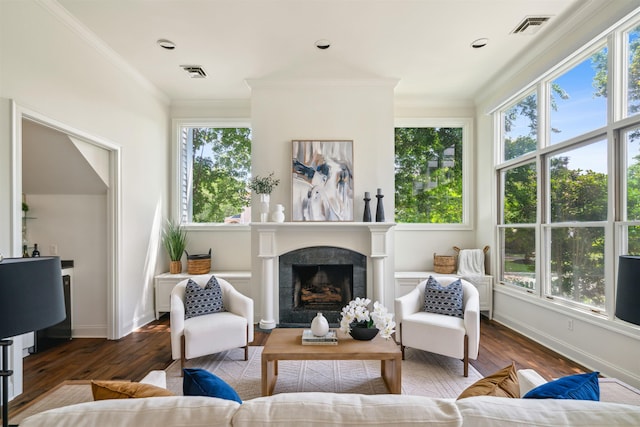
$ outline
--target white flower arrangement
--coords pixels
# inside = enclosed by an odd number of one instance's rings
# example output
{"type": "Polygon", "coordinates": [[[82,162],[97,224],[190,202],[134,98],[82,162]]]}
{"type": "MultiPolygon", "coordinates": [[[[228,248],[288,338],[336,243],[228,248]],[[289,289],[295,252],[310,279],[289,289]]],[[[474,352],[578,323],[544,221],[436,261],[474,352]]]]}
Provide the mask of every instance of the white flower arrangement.
{"type": "Polygon", "coordinates": [[[380,332],[380,336],[386,339],[390,338],[394,331],[396,324],[393,318],[393,314],[389,312],[384,306],[377,301],[373,305],[373,312],[369,311],[370,299],[357,297],[356,299],[349,302],[349,304],[342,309],[340,325],[340,330],[348,334],[351,330],[351,325],[354,323],[364,324],[367,328],[377,328],[380,332]]]}

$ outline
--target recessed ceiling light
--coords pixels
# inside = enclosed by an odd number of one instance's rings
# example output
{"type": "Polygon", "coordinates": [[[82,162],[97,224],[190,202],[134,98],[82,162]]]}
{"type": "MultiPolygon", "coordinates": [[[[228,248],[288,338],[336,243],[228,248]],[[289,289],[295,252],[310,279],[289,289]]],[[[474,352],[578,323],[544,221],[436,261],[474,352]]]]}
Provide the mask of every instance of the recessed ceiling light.
{"type": "Polygon", "coordinates": [[[471,47],[475,49],[481,48],[487,45],[488,41],[489,41],[488,38],[481,38],[476,40],[471,43],[471,47]]]}
{"type": "Polygon", "coordinates": [[[319,49],[324,50],[328,49],[331,45],[331,41],[325,39],[321,39],[315,42],[315,46],[319,49]]]}
{"type": "Polygon", "coordinates": [[[176,45],[172,41],[165,39],[158,39],[157,42],[158,45],[163,48],[168,50],[172,50],[175,49],[176,45]]]}

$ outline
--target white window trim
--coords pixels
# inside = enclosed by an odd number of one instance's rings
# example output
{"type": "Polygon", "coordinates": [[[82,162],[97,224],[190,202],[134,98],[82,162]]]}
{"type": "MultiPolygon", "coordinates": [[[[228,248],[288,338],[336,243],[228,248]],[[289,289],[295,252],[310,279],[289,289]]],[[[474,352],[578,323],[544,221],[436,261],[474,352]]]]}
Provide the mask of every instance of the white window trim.
{"type": "MultiPolygon", "coordinates": [[[[229,128],[244,127],[251,128],[250,119],[242,118],[204,119],[193,119],[183,118],[183,119],[172,119],[172,132],[173,138],[171,156],[172,173],[171,186],[171,218],[178,222],[182,218],[181,205],[181,190],[182,186],[181,177],[182,152],[181,147],[181,129],[185,127],[200,127],[229,128]]],[[[188,222],[184,224],[186,230],[204,230],[211,229],[222,230],[220,229],[236,230],[243,228],[249,229],[249,224],[203,223],[198,223],[188,222]]]]}
{"type": "Polygon", "coordinates": [[[396,229],[401,231],[444,230],[472,230],[474,226],[473,216],[471,214],[475,198],[475,193],[471,187],[471,177],[473,173],[472,160],[474,156],[472,140],[474,133],[473,126],[475,121],[471,118],[396,118],[394,124],[394,128],[409,127],[413,127],[452,128],[457,127],[462,128],[462,136],[463,162],[462,166],[463,178],[462,186],[463,202],[462,222],[458,224],[403,223],[397,223],[396,229]]]}

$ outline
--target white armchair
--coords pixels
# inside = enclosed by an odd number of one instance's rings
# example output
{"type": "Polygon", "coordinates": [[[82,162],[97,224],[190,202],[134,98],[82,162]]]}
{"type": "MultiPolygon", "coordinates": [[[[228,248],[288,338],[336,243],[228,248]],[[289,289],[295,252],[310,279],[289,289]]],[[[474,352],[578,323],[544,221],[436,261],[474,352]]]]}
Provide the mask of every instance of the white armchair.
{"type": "MultiPolygon", "coordinates": [[[[395,316],[398,326],[398,333],[403,357],[404,358],[405,346],[460,359],[464,361],[464,376],[468,377],[468,367],[469,359],[477,359],[479,347],[480,327],[479,295],[477,290],[471,283],[461,278],[463,293],[463,304],[464,318],[446,315],[431,313],[423,311],[426,280],[417,285],[415,289],[403,296],[395,299],[395,316]]],[[[437,277],[436,279],[442,286],[446,286],[459,278],[453,277],[437,277]]]]}
{"type": "MultiPolygon", "coordinates": [[[[184,302],[185,290],[188,279],[178,283],[172,290],[171,295],[170,323],[172,356],[174,360],[181,359],[181,365],[183,369],[186,360],[235,348],[244,347],[244,360],[248,360],[248,343],[253,342],[254,332],[253,324],[254,308],[253,300],[237,291],[230,283],[223,279],[216,277],[221,289],[224,306],[226,311],[193,317],[185,320],[185,306],[184,302]]],[[[199,275],[190,278],[200,286],[204,287],[212,275],[199,275]]]]}

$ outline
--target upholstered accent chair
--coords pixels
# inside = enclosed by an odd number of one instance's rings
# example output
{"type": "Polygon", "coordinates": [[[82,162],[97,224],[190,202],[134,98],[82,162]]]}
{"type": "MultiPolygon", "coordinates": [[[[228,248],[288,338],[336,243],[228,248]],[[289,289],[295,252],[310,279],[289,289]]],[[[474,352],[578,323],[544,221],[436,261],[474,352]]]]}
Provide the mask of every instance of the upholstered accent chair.
{"type": "MultiPolygon", "coordinates": [[[[425,301],[425,288],[427,280],[422,282],[408,294],[395,299],[395,316],[398,327],[398,334],[404,360],[406,347],[422,350],[460,359],[464,361],[464,376],[468,377],[468,367],[469,359],[477,359],[479,345],[480,327],[479,295],[476,288],[466,280],[460,279],[463,292],[463,318],[454,316],[424,311],[425,301]]],[[[436,277],[437,282],[444,287],[456,281],[458,277],[436,277]]]]}
{"type": "MultiPolygon", "coordinates": [[[[216,278],[221,290],[224,307],[224,311],[190,317],[185,320],[185,292],[189,279],[180,282],[172,289],[171,296],[170,323],[172,356],[174,360],[181,359],[181,366],[183,369],[186,360],[235,348],[244,347],[244,360],[248,360],[248,344],[253,341],[254,334],[253,321],[254,303],[252,299],[242,294],[224,279],[216,278]]],[[[203,289],[210,280],[211,275],[198,275],[190,278],[203,289]]]]}

